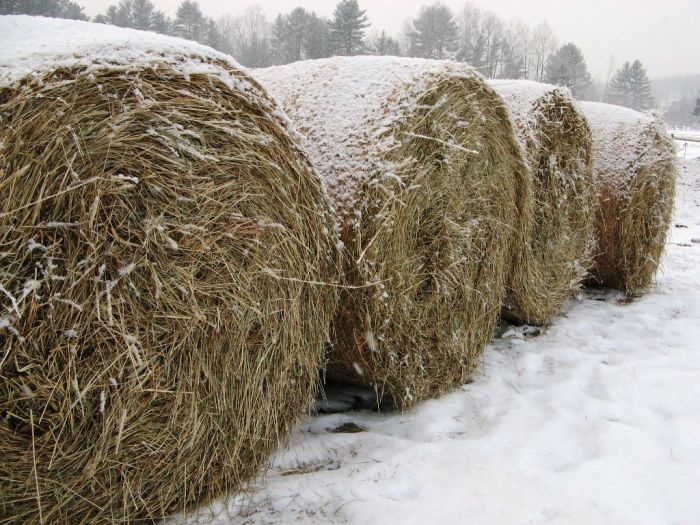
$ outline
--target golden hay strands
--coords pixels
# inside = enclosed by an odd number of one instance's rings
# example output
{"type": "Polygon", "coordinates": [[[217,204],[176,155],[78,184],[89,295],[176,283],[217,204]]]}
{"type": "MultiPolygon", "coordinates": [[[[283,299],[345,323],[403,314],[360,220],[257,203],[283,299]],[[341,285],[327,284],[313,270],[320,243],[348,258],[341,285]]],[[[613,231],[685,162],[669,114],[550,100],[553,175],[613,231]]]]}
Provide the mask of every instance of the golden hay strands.
{"type": "Polygon", "coordinates": [[[532,180],[533,200],[532,219],[522,231],[524,236],[514,262],[503,316],[511,320],[533,324],[544,324],[561,311],[565,303],[582,284],[592,263],[593,247],[593,218],[595,193],[592,177],[592,146],[590,128],[567,89],[528,81],[491,81],[491,85],[502,96],[510,111],[516,131],[524,148],[532,180]]]}
{"type": "Polygon", "coordinates": [[[344,222],[343,239],[346,247],[345,280],[352,288],[343,291],[333,326],[334,341],[327,375],[347,381],[374,385],[380,395],[387,393],[404,409],[423,399],[436,396],[468,380],[492,334],[505,289],[506,270],[529,191],[527,175],[501,99],[469,67],[446,62],[369,57],[314,61],[253,72],[265,87],[276,96],[305,137],[307,146],[344,222]]]}
{"type": "Polygon", "coordinates": [[[593,135],[594,176],[599,202],[595,221],[598,249],[591,280],[595,284],[620,289],[633,296],[641,292],[650,285],[660,262],[672,217],[675,189],[675,149],[663,125],[656,117],[617,106],[587,102],[582,104],[583,111],[590,124],[593,135]]]}
{"type": "Polygon", "coordinates": [[[156,61],[147,65],[60,68],[0,89],[0,515],[0,523],[119,523],[154,520],[237,489],[258,471],[312,401],[337,293],[308,283],[338,280],[333,219],[318,178],[259,86],[228,63],[208,64],[217,74],[184,74],[170,63],[156,61]]]}

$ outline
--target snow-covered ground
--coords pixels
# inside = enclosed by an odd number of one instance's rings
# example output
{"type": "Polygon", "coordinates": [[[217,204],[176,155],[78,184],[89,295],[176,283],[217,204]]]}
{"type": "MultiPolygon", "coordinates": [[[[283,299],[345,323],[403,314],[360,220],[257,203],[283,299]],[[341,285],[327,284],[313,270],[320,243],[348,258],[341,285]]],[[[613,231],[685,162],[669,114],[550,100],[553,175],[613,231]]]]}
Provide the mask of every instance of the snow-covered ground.
{"type": "Polygon", "coordinates": [[[238,524],[287,523],[405,523],[687,525],[700,523],[700,252],[700,159],[679,162],[680,180],[676,217],[662,273],[648,295],[627,304],[614,292],[586,292],[544,333],[523,335],[522,329],[511,328],[487,349],[480,374],[473,383],[446,397],[426,402],[408,413],[375,413],[369,410],[309,417],[293,435],[289,448],[279,452],[267,477],[254,483],[252,496],[217,503],[188,518],[175,518],[176,523],[238,524]],[[355,433],[329,432],[347,423],[355,423],[355,433]]]}

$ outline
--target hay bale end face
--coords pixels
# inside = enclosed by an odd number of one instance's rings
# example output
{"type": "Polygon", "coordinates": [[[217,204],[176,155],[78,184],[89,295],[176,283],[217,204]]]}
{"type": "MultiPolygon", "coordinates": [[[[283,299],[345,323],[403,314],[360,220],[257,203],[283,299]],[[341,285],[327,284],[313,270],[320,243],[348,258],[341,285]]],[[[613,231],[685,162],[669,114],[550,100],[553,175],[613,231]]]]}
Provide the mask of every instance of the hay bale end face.
{"type": "Polygon", "coordinates": [[[531,180],[532,198],[531,219],[521,231],[523,235],[513,263],[503,314],[508,319],[537,325],[546,323],[560,312],[566,302],[581,285],[588,273],[593,256],[593,217],[595,192],[592,177],[592,151],[591,132],[570,92],[564,88],[529,81],[497,80],[489,83],[504,98],[528,164],[531,180]]]}
{"type": "Polygon", "coordinates": [[[313,399],[336,293],[314,283],[337,280],[337,252],[332,212],[319,181],[281,116],[261,88],[229,59],[194,43],[101,25],[26,17],[0,17],[0,287],[0,523],[116,523],[154,520],[241,487],[261,466],[313,399]]]}
{"type": "Polygon", "coordinates": [[[592,272],[592,283],[622,290],[631,295],[639,293],[650,285],[660,262],[672,217],[675,189],[675,152],[673,144],[660,120],[652,115],[639,113],[630,109],[606,104],[585,102],[581,106],[593,132],[594,177],[599,201],[596,219],[597,254],[592,272]]]}
{"type": "Polygon", "coordinates": [[[442,393],[468,380],[486,343],[490,340],[505,288],[505,270],[512,255],[514,232],[521,228],[522,208],[530,193],[524,165],[501,98],[470,67],[449,62],[381,57],[355,57],[310,61],[252,72],[279,101],[305,138],[305,143],[343,222],[342,238],[346,248],[345,267],[346,285],[333,326],[334,338],[327,375],[355,383],[374,385],[380,395],[387,392],[402,408],[442,393]]]}

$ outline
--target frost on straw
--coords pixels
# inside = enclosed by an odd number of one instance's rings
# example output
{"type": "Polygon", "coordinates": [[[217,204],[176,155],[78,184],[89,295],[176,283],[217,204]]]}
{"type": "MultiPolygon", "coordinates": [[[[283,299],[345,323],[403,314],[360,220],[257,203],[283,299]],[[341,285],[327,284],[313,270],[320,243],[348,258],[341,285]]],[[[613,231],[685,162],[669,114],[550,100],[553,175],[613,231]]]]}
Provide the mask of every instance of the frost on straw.
{"type": "Polygon", "coordinates": [[[333,345],[329,357],[328,376],[348,381],[375,386],[379,394],[389,394],[403,408],[467,382],[491,336],[505,290],[506,271],[529,192],[525,168],[502,101],[470,67],[450,62],[380,57],[354,57],[305,62],[253,72],[259,80],[279,100],[300,132],[343,222],[342,239],[346,252],[344,273],[346,285],[333,324],[333,345]]]}
{"type": "MultiPolygon", "coordinates": [[[[0,523],[120,523],[155,520],[239,488],[262,467],[312,400],[335,301],[335,289],[312,284],[337,281],[336,226],[321,184],[275,107],[256,83],[228,62],[215,57],[155,55],[148,59],[93,63],[83,57],[0,86],[0,254],[0,523]],[[265,271],[270,265],[278,269],[279,279],[265,271]]],[[[30,19],[23,24],[57,24],[45,19],[30,19]]],[[[64,21],[79,34],[87,25],[64,21]]]]}
{"type": "Polygon", "coordinates": [[[590,129],[568,89],[529,81],[504,80],[490,82],[506,103],[529,168],[533,205],[530,209],[530,219],[521,231],[522,237],[513,262],[503,314],[508,319],[531,324],[544,324],[560,312],[565,304],[579,288],[587,276],[591,265],[594,246],[593,238],[594,188],[592,177],[592,146],[590,129]]]}
{"type": "Polygon", "coordinates": [[[676,180],[675,150],[663,123],[655,116],[612,105],[586,102],[581,104],[593,132],[594,177],[599,202],[595,219],[595,234],[598,245],[591,279],[593,283],[622,290],[633,296],[649,287],[660,263],[672,217],[676,180]]]}

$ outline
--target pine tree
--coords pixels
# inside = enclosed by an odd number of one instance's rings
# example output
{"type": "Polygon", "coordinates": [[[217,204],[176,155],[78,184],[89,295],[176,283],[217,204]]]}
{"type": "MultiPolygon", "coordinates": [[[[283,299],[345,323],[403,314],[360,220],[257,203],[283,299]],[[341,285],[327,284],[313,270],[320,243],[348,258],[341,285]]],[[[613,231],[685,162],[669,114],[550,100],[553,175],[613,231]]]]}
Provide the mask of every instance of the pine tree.
{"type": "Polygon", "coordinates": [[[445,5],[440,2],[436,2],[431,5],[422,7],[417,18],[413,20],[413,29],[415,33],[415,40],[417,53],[420,57],[443,59],[450,55],[456,50],[457,32],[457,26],[452,11],[445,5]]]}
{"type": "Polygon", "coordinates": [[[575,97],[580,98],[587,97],[592,83],[583,55],[580,49],[571,42],[561,47],[548,58],[545,70],[545,82],[569,87],[575,97]]]}
{"type": "Polygon", "coordinates": [[[640,111],[651,109],[654,105],[654,100],[651,91],[651,85],[645,69],[639,60],[635,60],[631,65],[627,61],[615,74],[610,83],[608,102],[631,108],[640,111]]]}
{"type": "Polygon", "coordinates": [[[282,64],[302,60],[330,56],[329,45],[329,30],[327,21],[320,18],[314,13],[299,7],[285,15],[278,15],[273,25],[273,50],[275,63],[282,64]]]}
{"type": "Polygon", "coordinates": [[[333,44],[333,50],[335,54],[348,56],[359,54],[364,48],[364,29],[369,26],[368,20],[365,11],[360,9],[357,0],[341,0],[335,7],[331,31],[331,36],[333,44]]]}
{"type": "Polygon", "coordinates": [[[303,8],[298,8],[286,15],[278,15],[273,26],[273,52],[278,62],[283,64],[301,60],[304,25],[304,21],[302,16],[305,11],[303,8]]]}
{"type": "Polygon", "coordinates": [[[370,47],[374,55],[397,56],[401,55],[400,43],[396,39],[386,34],[386,31],[382,31],[379,35],[372,39],[370,43],[370,47]]]}
{"type": "Polygon", "coordinates": [[[224,42],[224,38],[216,21],[212,18],[207,18],[206,21],[205,34],[201,42],[202,43],[220,51],[223,51],[224,42]]]}
{"type": "Polygon", "coordinates": [[[639,60],[635,60],[630,67],[630,79],[631,103],[630,107],[639,111],[644,111],[653,108],[655,102],[651,90],[651,84],[646,71],[642,64],[639,60]]]}
{"type": "Polygon", "coordinates": [[[209,27],[207,18],[202,13],[197,2],[193,0],[183,0],[176,11],[176,16],[173,25],[173,31],[175,35],[183,38],[200,42],[204,42],[208,35],[208,31],[209,27]]]}
{"type": "Polygon", "coordinates": [[[132,0],[131,5],[131,9],[132,27],[137,29],[146,30],[152,30],[153,28],[155,5],[149,0],[132,0]]]}
{"type": "Polygon", "coordinates": [[[67,0],[57,0],[57,10],[58,12],[55,16],[62,18],[70,19],[75,20],[82,20],[86,21],[90,19],[84,14],[83,8],[75,2],[67,0]]]}
{"type": "Polygon", "coordinates": [[[165,34],[169,35],[173,33],[172,22],[162,11],[157,11],[153,14],[152,21],[152,30],[158,33],[165,34]]]}
{"type": "Polygon", "coordinates": [[[507,46],[504,40],[502,47],[502,62],[501,71],[499,77],[506,79],[518,79],[525,78],[527,75],[525,59],[521,56],[512,48],[507,46]]]}
{"type": "Polygon", "coordinates": [[[302,60],[304,56],[304,45],[305,35],[310,15],[305,9],[299,7],[284,15],[279,15],[275,20],[273,28],[273,45],[276,62],[281,64],[302,60]]]}
{"type": "Polygon", "coordinates": [[[311,16],[308,21],[304,42],[306,53],[305,59],[315,59],[328,57],[333,54],[333,48],[331,40],[331,21],[327,19],[319,17],[315,13],[311,13],[311,16]]]}
{"type": "Polygon", "coordinates": [[[166,17],[162,12],[156,11],[154,3],[150,0],[122,0],[116,5],[111,5],[107,10],[105,15],[99,15],[95,18],[95,22],[104,23],[124,27],[128,27],[137,29],[164,32],[163,22],[166,17]]]}
{"type": "Polygon", "coordinates": [[[631,78],[630,66],[629,62],[625,62],[615,73],[610,82],[608,94],[606,102],[624,106],[631,107],[631,86],[630,82],[631,78]]]}
{"type": "Polygon", "coordinates": [[[74,1],[66,0],[0,0],[0,15],[17,15],[21,14],[78,20],[88,20],[88,17],[83,13],[83,8],[74,1]]]}

